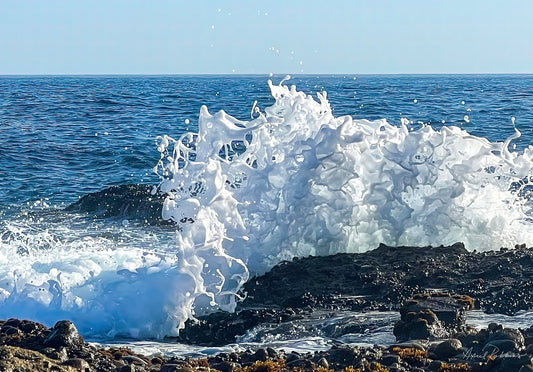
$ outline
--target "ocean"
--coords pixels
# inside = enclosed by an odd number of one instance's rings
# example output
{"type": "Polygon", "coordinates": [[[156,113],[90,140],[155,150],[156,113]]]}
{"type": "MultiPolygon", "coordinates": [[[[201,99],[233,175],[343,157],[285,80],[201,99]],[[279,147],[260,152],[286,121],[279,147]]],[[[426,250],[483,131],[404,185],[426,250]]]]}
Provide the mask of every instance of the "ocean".
{"type": "Polygon", "coordinates": [[[293,76],[186,75],[180,76],[0,76],[0,318],[29,318],[50,326],[60,319],[72,319],[84,336],[106,342],[126,337],[142,342],[174,335],[187,319],[221,309],[234,311],[240,287],[251,277],[264,273],[279,262],[297,257],[367,251],[380,245],[447,245],[461,240],[469,250],[488,250],[525,243],[533,245],[533,75],[299,75],[293,76]],[[84,196],[116,185],[149,184],[155,194],[166,193],[161,216],[175,224],[159,224],[124,213],[107,217],[63,210],[84,196]]]}

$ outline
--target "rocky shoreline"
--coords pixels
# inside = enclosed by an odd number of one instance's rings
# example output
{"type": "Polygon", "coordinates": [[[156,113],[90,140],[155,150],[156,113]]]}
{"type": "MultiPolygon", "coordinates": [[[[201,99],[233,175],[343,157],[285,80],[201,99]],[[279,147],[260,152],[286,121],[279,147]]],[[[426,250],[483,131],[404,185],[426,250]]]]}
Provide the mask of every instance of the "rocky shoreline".
{"type": "MultiPolygon", "coordinates": [[[[479,331],[465,324],[465,313],[474,307],[487,312],[510,314],[533,308],[533,249],[520,246],[495,252],[467,252],[460,243],[447,247],[381,247],[366,253],[303,258],[279,264],[265,275],[249,280],[242,292],[247,296],[234,314],[217,313],[189,322],[176,341],[204,345],[224,345],[232,342],[255,326],[286,324],[327,312],[390,310],[398,311],[401,317],[394,326],[395,344],[387,346],[376,345],[364,347],[339,344],[326,351],[302,354],[269,348],[220,354],[200,359],[186,359],[139,355],[126,348],[98,348],[85,342],[71,322],[61,321],[51,328],[26,320],[11,319],[0,322],[0,371],[168,371],[217,370],[224,371],[463,371],[533,371],[533,319],[528,327],[521,329],[505,328],[494,322],[479,331]]],[[[358,328],[347,326],[342,332],[358,332],[358,328]]]]}

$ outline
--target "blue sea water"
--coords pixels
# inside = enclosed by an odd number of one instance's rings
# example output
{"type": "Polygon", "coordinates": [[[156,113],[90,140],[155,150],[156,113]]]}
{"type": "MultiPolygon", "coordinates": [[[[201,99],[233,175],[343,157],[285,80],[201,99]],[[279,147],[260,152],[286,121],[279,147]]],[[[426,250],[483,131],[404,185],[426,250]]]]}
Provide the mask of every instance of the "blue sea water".
{"type": "Polygon", "coordinates": [[[25,317],[51,324],[62,318],[74,319],[84,335],[109,339],[118,336],[145,338],[165,336],[194,312],[195,296],[210,295],[216,306],[231,310],[234,293],[246,278],[292,256],[366,250],[383,243],[448,244],[457,240],[476,241],[484,236],[497,242],[521,243],[533,236],[529,182],[533,136],[533,75],[298,75],[283,83],[297,86],[293,93],[276,88],[284,76],[0,76],[0,318],[25,317]],[[194,187],[216,195],[208,200],[190,192],[182,205],[177,194],[167,204],[168,218],[179,221],[178,213],[205,213],[203,229],[213,234],[214,245],[193,227],[154,226],[118,218],[98,219],[82,214],[63,213],[62,209],[86,194],[119,184],[160,184],[153,167],[185,163],[185,174],[174,168],[161,187],[174,192],[177,184],[192,180],[194,187]],[[247,144],[254,160],[243,174],[235,174],[227,158],[213,163],[213,159],[195,152],[196,165],[179,152],[172,152],[172,138],[161,148],[167,134],[176,140],[186,133],[200,133],[195,139],[218,156],[223,137],[231,142],[245,129],[264,142],[247,144]],[[184,263],[207,262],[214,268],[183,273],[184,263]],[[240,121],[199,112],[204,104],[212,114],[223,110],[240,121]],[[326,91],[330,107],[320,100],[315,93],[326,91]],[[470,209],[483,211],[458,221],[470,209]],[[429,224],[450,232],[441,237],[429,224]],[[484,220],[488,206],[498,211],[484,220]],[[265,165],[259,164],[262,152],[268,153],[265,165]],[[198,236],[205,240],[205,252],[199,247],[198,236]],[[518,130],[522,135],[503,145],[518,130]],[[227,129],[208,130],[213,123],[227,129]],[[285,122],[290,130],[275,131],[285,122]],[[247,245],[265,249],[251,252],[247,245]],[[226,183],[216,184],[223,173],[226,183]],[[266,81],[274,80],[272,91],[266,81]],[[506,228],[517,222],[516,230],[506,228]]]}
{"type": "MultiPolygon", "coordinates": [[[[73,202],[80,196],[112,185],[130,183],[157,183],[158,179],[152,171],[159,158],[154,143],[157,136],[166,134],[176,137],[188,130],[197,131],[197,119],[201,105],[207,105],[211,112],[223,110],[240,119],[248,120],[254,99],[263,107],[273,102],[267,84],[268,76],[30,76],[26,77],[6,76],[0,78],[0,176],[3,186],[0,190],[0,204],[3,208],[43,199],[50,200],[53,205],[73,202]]],[[[457,125],[475,135],[485,137],[492,141],[502,141],[514,133],[514,127],[521,131],[522,137],[514,142],[519,150],[533,144],[533,75],[390,75],[300,76],[296,75],[287,84],[296,84],[298,89],[310,94],[326,90],[335,115],[351,115],[355,118],[374,120],[383,118],[398,126],[402,118],[407,118],[417,124],[424,123],[438,128],[444,125],[457,125]]],[[[283,77],[272,77],[279,82],[283,77]]]]}

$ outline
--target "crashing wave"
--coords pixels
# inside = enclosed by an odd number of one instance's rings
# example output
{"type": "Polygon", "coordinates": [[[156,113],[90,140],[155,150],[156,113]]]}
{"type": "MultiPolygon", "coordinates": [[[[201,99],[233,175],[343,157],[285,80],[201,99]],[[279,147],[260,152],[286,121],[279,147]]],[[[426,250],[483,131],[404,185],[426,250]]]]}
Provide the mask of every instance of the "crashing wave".
{"type": "MultiPolygon", "coordinates": [[[[31,229],[9,226],[10,234],[0,240],[0,262],[4,263],[0,278],[0,315],[26,317],[47,322],[67,317],[74,321],[85,335],[152,337],[175,335],[188,318],[217,309],[233,311],[238,300],[239,290],[251,275],[262,274],[280,261],[302,256],[367,251],[383,243],[389,245],[448,245],[461,240],[469,250],[488,250],[520,243],[533,244],[530,200],[533,146],[520,153],[508,151],[511,138],[503,143],[493,143],[455,127],[444,127],[438,131],[427,125],[414,131],[405,123],[398,127],[383,121],[354,120],[351,116],[334,117],[325,93],[318,94],[318,101],[292,87],[269,84],[275,103],[263,110],[254,105],[251,121],[240,121],[221,111],[212,116],[204,106],[200,111],[198,133],[186,133],[177,140],[167,136],[157,138],[161,160],[156,170],[163,177],[159,190],[167,194],[162,210],[163,218],[175,221],[178,230],[173,244],[158,245],[157,237],[147,232],[140,247],[102,235],[58,240],[48,249],[30,248],[23,256],[17,253],[17,236],[31,236],[31,229]]],[[[48,230],[42,232],[44,240],[51,234],[48,230]]]]}

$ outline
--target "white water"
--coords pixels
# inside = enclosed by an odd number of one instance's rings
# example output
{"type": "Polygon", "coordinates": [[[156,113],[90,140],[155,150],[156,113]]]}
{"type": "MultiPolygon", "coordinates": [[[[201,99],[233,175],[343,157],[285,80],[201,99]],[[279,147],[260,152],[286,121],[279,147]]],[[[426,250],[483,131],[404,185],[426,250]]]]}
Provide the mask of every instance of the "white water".
{"type": "Polygon", "coordinates": [[[355,120],[349,116],[334,117],[325,95],[319,95],[317,101],[292,87],[270,85],[276,104],[261,111],[254,107],[251,121],[240,121],[222,112],[211,115],[205,106],[201,108],[198,134],[187,133],[177,141],[167,136],[158,139],[158,149],[162,156],[157,170],[164,178],[159,188],[170,195],[164,203],[163,216],[179,223],[173,243],[160,242],[158,236],[146,231],[132,237],[128,229],[117,238],[104,231],[91,235],[65,221],[61,226],[70,232],[62,234],[43,227],[36,232],[34,222],[21,226],[7,222],[8,235],[0,240],[0,317],[25,317],[49,323],[66,318],[74,320],[85,335],[108,337],[123,335],[142,338],[175,335],[187,319],[214,309],[235,310],[238,290],[251,274],[263,273],[279,262],[296,256],[325,255],[340,252],[363,252],[384,243],[390,245],[440,245],[463,241],[468,249],[487,250],[522,243],[533,245],[533,230],[529,214],[529,202],[515,183],[532,174],[533,151],[531,147],[519,154],[508,150],[509,143],[492,143],[455,127],[446,127],[438,131],[428,126],[412,132],[407,124],[396,128],[385,121],[355,120]],[[21,243],[27,252],[20,254],[21,243]]]}

